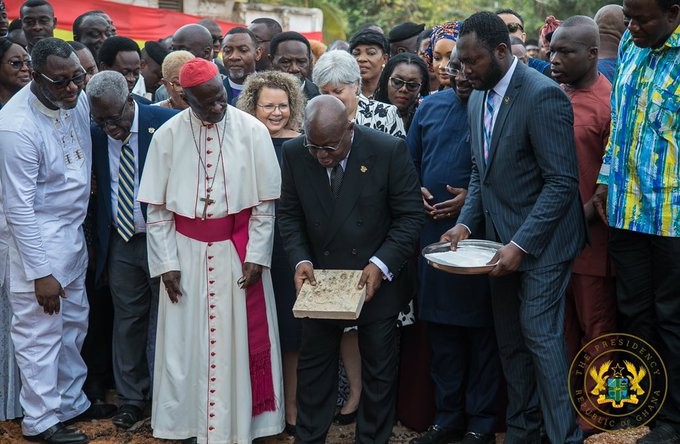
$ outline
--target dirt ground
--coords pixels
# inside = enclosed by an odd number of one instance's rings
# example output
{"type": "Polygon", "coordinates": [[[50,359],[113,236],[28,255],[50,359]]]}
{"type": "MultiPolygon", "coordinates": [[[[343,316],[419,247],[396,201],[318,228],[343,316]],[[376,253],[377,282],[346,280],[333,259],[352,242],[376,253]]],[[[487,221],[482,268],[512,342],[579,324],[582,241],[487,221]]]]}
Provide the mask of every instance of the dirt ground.
{"type": "MultiPolygon", "coordinates": [[[[108,420],[81,422],[74,425],[91,438],[91,443],[102,444],[169,444],[174,442],[152,438],[149,418],[139,423],[129,431],[120,431],[108,420]]],[[[604,433],[592,436],[586,440],[584,444],[635,444],[636,440],[648,432],[647,427],[637,429],[615,434],[608,434],[604,433]]],[[[30,443],[22,438],[19,421],[0,422],[0,444],[7,444],[30,443]]],[[[354,425],[346,426],[332,426],[327,442],[329,444],[351,444],[354,440],[354,425]]],[[[394,428],[392,438],[390,442],[396,444],[407,444],[417,433],[398,424],[394,428]]],[[[293,443],[293,438],[284,434],[258,440],[257,444],[293,443]]],[[[497,434],[497,444],[503,443],[503,434],[497,434]]]]}

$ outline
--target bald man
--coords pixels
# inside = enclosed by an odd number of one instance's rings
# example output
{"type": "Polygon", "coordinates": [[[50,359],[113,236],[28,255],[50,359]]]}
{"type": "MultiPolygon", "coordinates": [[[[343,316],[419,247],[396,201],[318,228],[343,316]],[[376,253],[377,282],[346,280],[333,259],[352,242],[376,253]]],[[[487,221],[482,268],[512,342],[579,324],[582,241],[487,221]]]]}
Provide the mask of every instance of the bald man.
{"type": "Polygon", "coordinates": [[[618,46],[626,27],[624,20],[623,6],[616,4],[610,4],[602,7],[595,15],[594,20],[599,30],[600,44],[598,66],[599,71],[605,75],[610,82],[612,82],[615,74],[618,54],[618,46]]]}
{"type": "Polygon", "coordinates": [[[202,58],[208,60],[212,60],[213,56],[213,38],[210,32],[205,26],[198,24],[187,24],[178,29],[173,36],[171,51],[184,50],[191,52],[196,57],[202,58]]]}
{"type": "MultiPolygon", "coordinates": [[[[565,318],[565,331],[569,361],[573,359],[581,347],[599,336],[616,331],[616,309],[615,284],[607,248],[609,230],[603,220],[597,216],[592,201],[597,186],[596,182],[609,136],[611,117],[610,97],[612,86],[605,76],[598,72],[598,51],[599,37],[598,28],[593,19],[583,16],[576,16],[566,19],[553,35],[550,43],[552,75],[558,81],[571,100],[574,114],[574,135],[579,171],[579,190],[588,225],[590,241],[573,263],[572,274],[566,293],[565,318]]],[[[581,422],[585,429],[594,428],[581,422]]]]}
{"type": "Polygon", "coordinates": [[[344,105],[334,96],[322,95],[311,100],[305,111],[305,135],[283,144],[282,191],[278,215],[280,231],[284,245],[295,271],[294,279],[298,292],[304,282],[315,285],[314,269],[342,269],[363,270],[358,286],[366,289],[366,301],[357,321],[343,321],[302,318],[302,340],[298,369],[296,443],[323,443],[335,414],[339,347],[343,329],[352,325],[359,325],[359,346],[361,351],[363,392],[357,418],[356,443],[388,443],[395,419],[396,381],[398,360],[396,326],[397,315],[411,297],[415,272],[411,258],[424,222],[418,177],[403,140],[348,121],[344,105]]]}

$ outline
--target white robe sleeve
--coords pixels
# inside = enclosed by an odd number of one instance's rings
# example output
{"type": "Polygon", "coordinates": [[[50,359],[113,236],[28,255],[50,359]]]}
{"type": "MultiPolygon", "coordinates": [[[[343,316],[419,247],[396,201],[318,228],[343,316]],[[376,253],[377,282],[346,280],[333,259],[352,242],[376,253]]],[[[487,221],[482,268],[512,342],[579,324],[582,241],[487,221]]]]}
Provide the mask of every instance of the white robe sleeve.
{"type": "Polygon", "coordinates": [[[162,205],[149,204],[147,208],[147,244],[149,268],[151,277],[159,276],[169,271],[179,271],[180,267],[177,252],[175,224],[173,213],[167,210],[164,204],[162,205]]]}
{"type": "Polygon", "coordinates": [[[249,238],[246,250],[246,255],[245,262],[248,262],[261,265],[265,267],[270,267],[273,244],[275,216],[274,218],[275,205],[274,201],[265,201],[252,208],[251,216],[249,222],[249,238]]]}
{"type": "Polygon", "coordinates": [[[15,242],[26,279],[30,281],[52,274],[52,268],[49,262],[41,234],[41,230],[33,208],[37,187],[37,182],[42,156],[37,146],[24,135],[12,132],[3,132],[0,153],[0,178],[2,182],[5,215],[10,233],[15,242]]]}

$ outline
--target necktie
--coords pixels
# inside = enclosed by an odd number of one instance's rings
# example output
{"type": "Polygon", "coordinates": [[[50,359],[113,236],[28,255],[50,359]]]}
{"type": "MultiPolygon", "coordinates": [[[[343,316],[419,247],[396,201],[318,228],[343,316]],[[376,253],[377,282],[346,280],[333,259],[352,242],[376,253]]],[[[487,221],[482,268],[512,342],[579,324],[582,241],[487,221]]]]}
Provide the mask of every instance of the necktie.
{"type": "Polygon", "coordinates": [[[344,173],[343,167],[339,164],[333,168],[331,172],[330,179],[331,190],[334,197],[337,197],[343,179],[344,173]]]}
{"type": "Polygon", "coordinates": [[[494,98],[495,94],[493,90],[489,90],[487,94],[484,118],[484,156],[485,162],[488,160],[492,137],[493,126],[494,104],[494,98]]]}
{"type": "Polygon", "coordinates": [[[130,146],[126,141],[122,147],[120,158],[118,182],[117,229],[122,238],[127,242],[135,233],[134,220],[134,179],[135,175],[134,160],[134,154],[130,146]]]}

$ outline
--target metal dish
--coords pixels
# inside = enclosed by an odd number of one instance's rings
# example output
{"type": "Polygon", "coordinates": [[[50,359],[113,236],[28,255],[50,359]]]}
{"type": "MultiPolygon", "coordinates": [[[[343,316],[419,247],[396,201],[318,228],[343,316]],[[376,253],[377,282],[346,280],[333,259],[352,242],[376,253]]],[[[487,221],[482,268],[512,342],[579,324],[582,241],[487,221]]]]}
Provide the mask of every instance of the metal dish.
{"type": "MultiPolygon", "coordinates": [[[[494,268],[496,264],[487,265],[461,266],[454,265],[438,260],[430,255],[433,253],[440,253],[450,251],[450,242],[439,242],[428,245],[422,250],[422,254],[429,265],[437,269],[450,273],[467,275],[476,274],[485,274],[490,272],[494,268]]],[[[503,244],[491,241],[475,239],[462,240],[458,244],[458,250],[462,250],[467,249],[476,251],[484,254],[488,254],[490,259],[494,256],[497,250],[503,246],[503,244]]]]}

